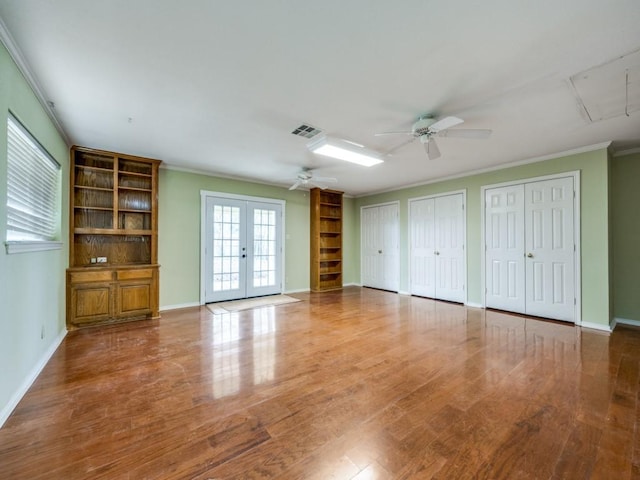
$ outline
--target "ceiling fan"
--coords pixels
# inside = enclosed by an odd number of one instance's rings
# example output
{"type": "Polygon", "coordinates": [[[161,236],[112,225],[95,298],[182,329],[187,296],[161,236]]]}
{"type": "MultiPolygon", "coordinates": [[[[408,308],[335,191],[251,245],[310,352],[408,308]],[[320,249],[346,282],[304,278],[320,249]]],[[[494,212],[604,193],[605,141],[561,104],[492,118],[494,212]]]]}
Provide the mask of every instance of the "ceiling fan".
{"type": "Polygon", "coordinates": [[[328,188],[327,183],[336,183],[338,179],[330,177],[314,177],[311,169],[307,167],[303,167],[302,171],[298,174],[295,183],[288,190],[294,190],[301,186],[309,188],[317,187],[324,190],[324,189],[328,188]]]}
{"type": "Polygon", "coordinates": [[[413,125],[410,131],[377,133],[376,136],[401,134],[411,136],[411,138],[397,145],[386,152],[386,155],[390,155],[406,145],[418,139],[423,145],[428,159],[432,160],[441,156],[434,137],[450,137],[480,139],[486,139],[491,135],[492,131],[488,129],[461,129],[449,130],[450,128],[465,122],[461,118],[450,116],[437,120],[430,115],[423,115],[413,125]]]}

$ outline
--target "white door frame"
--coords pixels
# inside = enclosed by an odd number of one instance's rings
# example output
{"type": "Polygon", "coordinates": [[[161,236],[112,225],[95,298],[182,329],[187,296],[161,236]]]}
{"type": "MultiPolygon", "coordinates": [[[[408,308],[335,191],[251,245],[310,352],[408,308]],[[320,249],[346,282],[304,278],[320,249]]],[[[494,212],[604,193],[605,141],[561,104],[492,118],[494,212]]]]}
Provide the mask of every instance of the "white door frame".
{"type": "Polygon", "coordinates": [[[397,227],[398,243],[397,252],[398,258],[397,277],[397,289],[395,290],[398,294],[400,291],[400,274],[401,270],[400,265],[400,246],[399,242],[400,238],[400,201],[391,201],[377,204],[373,204],[360,207],[360,267],[360,285],[362,285],[363,273],[363,250],[362,219],[363,210],[367,208],[380,207],[395,205],[398,211],[398,223],[397,227]]]}
{"type": "Polygon", "coordinates": [[[285,210],[286,201],[284,200],[270,198],[250,196],[220,192],[200,190],[201,204],[200,241],[200,305],[204,305],[206,296],[206,284],[204,263],[205,261],[206,235],[206,206],[208,198],[220,198],[280,205],[282,213],[281,230],[281,266],[282,278],[281,282],[280,293],[282,293],[284,286],[285,270],[285,217],[286,219],[285,210]]]}
{"type": "Polygon", "coordinates": [[[537,177],[525,178],[501,183],[481,186],[481,297],[481,307],[486,309],[486,230],[486,221],[485,217],[486,201],[486,190],[496,188],[562,178],[572,177],[574,186],[574,242],[575,246],[574,259],[574,266],[575,270],[574,274],[575,296],[576,301],[575,310],[575,325],[582,325],[581,296],[582,292],[581,283],[581,230],[580,171],[570,171],[561,173],[548,175],[537,177]]]}
{"type": "Polygon", "coordinates": [[[423,200],[434,199],[440,197],[462,194],[464,212],[463,219],[463,238],[464,246],[463,267],[464,289],[463,303],[466,305],[468,300],[468,294],[467,263],[468,249],[466,248],[467,242],[467,212],[466,189],[452,191],[418,197],[408,199],[408,223],[407,247],[408,257],[408,290],[410,295],[412,290],[411,279],[411,269],[412,265],[411,258],[411,211],[412,203],[423,200]]]}

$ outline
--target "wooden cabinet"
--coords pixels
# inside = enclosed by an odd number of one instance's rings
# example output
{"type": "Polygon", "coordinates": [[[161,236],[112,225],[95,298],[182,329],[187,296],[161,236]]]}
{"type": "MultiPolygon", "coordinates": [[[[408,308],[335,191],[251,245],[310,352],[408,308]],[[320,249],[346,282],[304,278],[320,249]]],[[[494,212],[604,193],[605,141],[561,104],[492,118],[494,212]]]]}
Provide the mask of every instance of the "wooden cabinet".
{"type": "Polygon", "coordinates": [[[159,317],[158,306],[157,222],[158,169],[161,161],[74,146],[71,151],[70,234],[70,267],[67,273],[67,323],[72,326],[137,318],[159,317]]]}
{"type": "Polygon", "coordinates": [[[311,223],[310,242],[311,247],[310,256],[311,261],[310,272],[310,283],[312,291],[321,291],[342,288],[342,234],[343,212],[343,193],[330,190],[322,190],[318,188],[311,189],[310,210],[311,223]]]}

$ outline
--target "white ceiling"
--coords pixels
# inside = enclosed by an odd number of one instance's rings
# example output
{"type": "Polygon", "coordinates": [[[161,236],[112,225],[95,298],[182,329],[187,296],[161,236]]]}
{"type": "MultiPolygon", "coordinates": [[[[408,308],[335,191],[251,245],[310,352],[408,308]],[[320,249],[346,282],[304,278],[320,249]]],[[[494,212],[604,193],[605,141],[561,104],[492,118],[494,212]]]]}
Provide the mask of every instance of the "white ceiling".
{"type": "MultiPolygon", "coordinates": [[[[0,0],[0,16],[47,100],[55,103],[54,115],[72,144],[159,158],[171,166],[285,186],[291,185],[303,166],[314,168],[316,175],[339,178],[335,188],[356,196],[548,155],[611,140],[616,151],[640,147],[640,110],[591,122],[570,79],[577,74],[640,49],[640,4],[638,0],[437,1],[425,0],[326,0],[318,2],[287,0],[262,1],[168,0],[0,0]],[[307,140],[290,134],[300,123],[308,123],[328,133],[384,152],[405,139],[389,136],[375,137],[373,133],[408,129],[420,114],[463,117],[461,128],[492,128],[490,140],[442,138],[437,141],[443,157],[428,162],[418,141],[406,146],[383,164],[368,168],[310,154],[306,149],[307,140]]],[[[625,88],[625,78],[620,79],[606,85],[601,88],[625,88]]],[[[633,96],[640,87],[640,79],[632,77],[629,84],[633,96]]],[[[605,91],[600,98],[621,97],[605,91]]]]}

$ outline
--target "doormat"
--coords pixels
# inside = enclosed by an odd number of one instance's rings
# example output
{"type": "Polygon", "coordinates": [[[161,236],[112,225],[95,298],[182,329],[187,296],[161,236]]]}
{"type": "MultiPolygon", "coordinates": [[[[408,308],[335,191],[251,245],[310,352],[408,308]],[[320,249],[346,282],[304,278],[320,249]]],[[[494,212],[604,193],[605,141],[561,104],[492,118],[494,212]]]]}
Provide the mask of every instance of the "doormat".
{"type": "Polygon", "coordinates": [[[269,295],[271,296],[258,297],[231,301],[219,302],[207,304],[207,308],[213,313],[225,313],[238,311],[267,306],[272,306],[298,302],[302,300],[286,295],[269,295]]]}

